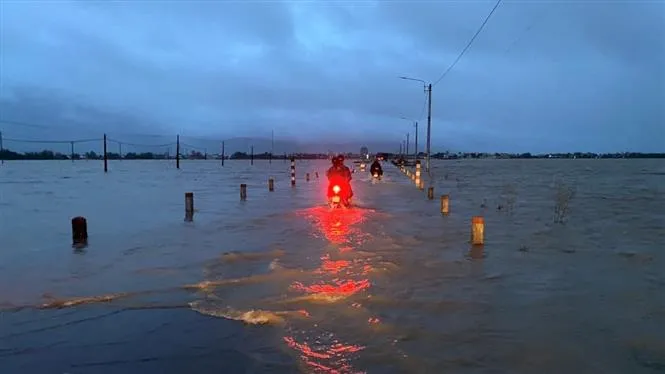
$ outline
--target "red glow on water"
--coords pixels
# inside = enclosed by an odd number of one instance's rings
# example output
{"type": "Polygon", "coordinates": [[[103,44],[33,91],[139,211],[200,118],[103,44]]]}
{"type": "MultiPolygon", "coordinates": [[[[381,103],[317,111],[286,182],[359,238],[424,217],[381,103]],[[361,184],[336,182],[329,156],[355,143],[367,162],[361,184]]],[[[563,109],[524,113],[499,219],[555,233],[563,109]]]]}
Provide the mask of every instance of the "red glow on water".
{"type": "Polygon", "coordinates": [[[334,244],[343,244],[352,241],[351,234],[358,234],[359,230],[353,226],[365,220],[366,210],[354,208],[348,209],[331,209],[327,207],[315,207],[304,211],[301,213],[314,223],[317,228],[325,237],[329,241],[334,244]]]}
{"type": "Polygon", "coordinates": [[[341,260],[333,261],[326,259],[324,259],[321,266],[321,271],[323,272],[327,272],[332,274],[336,274],[346,268],[350,265],[350,262],[345,260],[341,260]]]}
{"type": "MultiPolygon", "coordinates": [[[[370,281],[366,278],[358,280],[358,276],[366,276],[371,270],[371,266],[357,261],[339,260],[331,260],[330,255],[327,254],[321,257],[322,263],[317,273],[322,274],[326,273],[336,275],[340,277],[327,282],[321,282],[307,286],[300,282],[295,282],[291,285],[292,289],[311,294],[316,294],[330,296],[341,296],[346,297],[357,293],[370,287],[370,281]],[[346,278],[355,276],[356,279],[340,279],[343,275],[346,278]]],[[[345,244],[338,249],[342,253],[353,250],[354,246],[362,241],[363,235],[357,227],[353,227],[365,219],[366,210],[360,209],[331,209],[319,207],[315,207],[301,212],[314,223],[320,232],[333,244],[345,244]]]]}
{"type": "Polygon", "coordinates": [[[309,344],[297,342],[293,337],[288,336],[283,338],[287,345],[291,348],[299,352],[303,361],[314,370],[313,372],[333,374],[359,374],[364,372],[355,371],[346,361],[345,355],[363,350],[365,347],[361,346],[344,344],[337,342],[333,345],[319,348],[312,348],[309,344]]]}
{"type": "MultiPolygon", "coordinates": [[[[320,234],[331,243],[336,245],[337,251],[321,255],[321,263],[319,267],[314,273],[318,279],[310,282],[296,281],[291,284],[290,289],[302,293],[326,297],[330,297],[331,308],[342,307],[337,298],[345,298],[369,289],[371,285],[367,275],[373,269],[366,259],[339,258],[361,245],[368,235],[363,233],[358,224],[364,221],[369,211],[357,208],[345,209],[331,209],[327,207],[315,207],[299,213],[312,223],[320,234]]],[[[338,340],[329,341],[321,336],[314,340],[312,335],[299,343],[294,336],[288,336],[283,339],[288,346],[298,352],[302,360],[309,368],[309,372],[333,374],[356,374],[364,372],[353,369],[350,363],[354,355],[366,347],[343,343],[338,340]]],[[[313,331],[306,327],[302,332],[308,335],[313,331]]],[[[378,320],[369,320],[370,324],[378,323],[378,320]]],[[[327,332],[323,336],[330,336],[327,332]]]]}
{"type": "Polygon", "coordinates": [[[370,283],[368,279],[364,279],[359,281],[349,280],[341,281],[343,280],[335,280],[330,284],[316,284],[308,286],[303,285],[301,282],[294,282],[291,286],[291,288],[308,293],[333,296],[349,296],[366,289],[370,288],[370,283]]]}

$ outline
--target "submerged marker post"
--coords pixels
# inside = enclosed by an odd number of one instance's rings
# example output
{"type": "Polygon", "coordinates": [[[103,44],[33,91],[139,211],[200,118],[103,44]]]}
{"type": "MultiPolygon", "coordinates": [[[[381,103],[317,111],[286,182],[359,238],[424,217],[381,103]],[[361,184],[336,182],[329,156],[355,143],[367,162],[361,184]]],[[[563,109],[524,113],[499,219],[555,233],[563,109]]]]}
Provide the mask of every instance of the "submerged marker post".
{"type": "Polygon", "coordinates": [[[194,208],[194,196],[193,192],[186,192],[185,195],[185,221],[189,221],[188,222],[193,220],[194,208]]]}
{"type": "Polygon", "coordinates": [[[240,187],[240,199],[241,201],[245,201],[247,198],[247,185],[245,184],[241,184],[240,187]]]}
{"type": "Polygon", "coordinates": [[[440,198],[440,210],[443,215],[448,215],[449,213],[449,195],[442,195],[440,198]]]}
{"type": "Polygon", "coordinates": [[[484,218],[481,216],[474,216],[472,219],[471,242],[472,245],[484,245],[484,218]]]}
{"type": "Polygon", "coordinates": [[[269,178],[268,183],[268,189],[271,193],[272,192],[274,191],[274,178],[270,177],[272,178],[269,178]]]}
{"type": "Polygon", "coordinates": [[[295,162],[295,157],[291,157],[291,183],[292,187],[295,187],[296,183],[296,179],[295,162]]]}
{"type": "Polygon", "coordinates": [[[72,218],[71,222],[72,230],[72,246],[77,248],[81,248],[87,246],[88,242],[87,221],[84,217],[80,216],[72,218]]]}

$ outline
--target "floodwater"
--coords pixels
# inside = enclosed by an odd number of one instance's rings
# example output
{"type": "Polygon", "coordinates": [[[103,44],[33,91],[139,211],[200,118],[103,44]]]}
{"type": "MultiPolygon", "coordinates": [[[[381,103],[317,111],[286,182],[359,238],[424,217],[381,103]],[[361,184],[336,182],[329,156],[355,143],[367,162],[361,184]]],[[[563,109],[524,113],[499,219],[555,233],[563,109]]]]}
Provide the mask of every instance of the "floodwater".
{"type": "Polygon", "coordinates": [[[432,201],[395,167],[385,163],[385,179],[374,184],[365,172],[354,174],[355,209],[331,211],[323,205],[325,161],[297,161],[297,187],[289,186],[289,162],[230,161],[222,168],[219,161],[183,161],[177,171],[173,161],[113,161],[105,175],[100,161],[7,162],[0,167],[0,373],[463,373],[652,373],[665,371],[665,163],[660,160],[453,160],[434,162],[432,182],[436,197],[432,201]],[[79,215],[87,217],[90,240],[86,250],[71,249],[70,218],[79,215]],[[469,243],[471,216],[485,217],[485,246],[472,248],[469,243]],[[184,222],[184,192],[194,191],[196,211],[193,222],[184,222]],[[440,214],[438,196],[450,194],[450,215],[440,214]],[[247,183],[248,200],[239,201],[239,184],[247,183]],[[275,192],[268,192],[267,178],[275,177],[275,192]]]}

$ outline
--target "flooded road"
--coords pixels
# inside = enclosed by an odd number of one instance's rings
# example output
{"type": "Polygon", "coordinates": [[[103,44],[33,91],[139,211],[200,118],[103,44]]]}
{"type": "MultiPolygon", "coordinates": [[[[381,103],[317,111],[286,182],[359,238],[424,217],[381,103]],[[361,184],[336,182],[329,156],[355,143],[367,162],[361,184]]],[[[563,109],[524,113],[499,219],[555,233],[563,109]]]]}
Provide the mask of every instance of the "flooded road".
{"type": "Polygon", "coordinates": [[[324,206],[326,161],[297,161],[297,188],[289,186],[289,162],[229,161],[223,169],[218,161],[185,161],[177,171],[171,161],[110,161],[108,174],[103,174],[101,161],[8,162],[0,168],[0,373],[446,373],[563,373],[567,372],[652,373],[665,371],[665,163],[659,160],[474,160],[433,162],[434,201],[391,165],[384,164],[385,180],[373,183],[365,172],[353,174],[356,209],[333,211],[324,206]],[[80,214],[87,218],[91,245],[84,251],[71,250],[70,218],[80,214]],[[469,247],[470,221],[475,214],[485,217],[486,243],[482,249],[469,247]],[[194,191],[195,222],[184,222],[184,192],[194,191]],[[440,215],[438,195],[450,194],[450,215],[440,215]],[[239,201],[239,184],[248,184],[248,201],[239,201]],[[267,178],[275,177],[275,192],[268,192],[267,178]]]}

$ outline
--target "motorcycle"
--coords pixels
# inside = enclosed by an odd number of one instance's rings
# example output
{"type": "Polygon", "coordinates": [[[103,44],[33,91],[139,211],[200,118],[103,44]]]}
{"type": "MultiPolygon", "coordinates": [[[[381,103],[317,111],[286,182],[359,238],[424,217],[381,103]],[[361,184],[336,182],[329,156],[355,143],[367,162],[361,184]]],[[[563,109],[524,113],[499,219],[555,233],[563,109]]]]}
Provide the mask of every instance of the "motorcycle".
{"type": "Polygon", "coordinates": [[[372,178],[375,180],[381,180],[382,178],[383,172],[379,170],[371,170],[372,178]]]}
{"type": "Polygon", "coordinates": [[[339,208],[343,207],[346,208],[350,207],[350,187],[347,182],[337,181],[332,181],[329,183],[327,196],[328,198],[328,202],[331,208],[339,208]]]}

